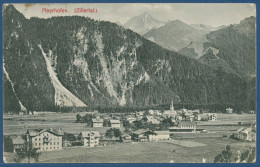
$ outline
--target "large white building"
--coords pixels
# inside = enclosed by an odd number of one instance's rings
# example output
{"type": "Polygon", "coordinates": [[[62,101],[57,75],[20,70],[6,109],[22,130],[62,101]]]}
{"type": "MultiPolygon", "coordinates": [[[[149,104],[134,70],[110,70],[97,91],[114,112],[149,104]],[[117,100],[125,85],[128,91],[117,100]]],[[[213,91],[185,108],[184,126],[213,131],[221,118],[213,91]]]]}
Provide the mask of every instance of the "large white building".
{"type": "Polygon", "coordinates": [[[245,128],[241,127],[243,128],[238,129],[236,133],[235,132],[235,137],[236,137],[241,140],[252,141],[256,141],[256,133],[252,131],[252,128],[245,128]]]}
{"type": "Polygon", "coordinates": [[[81,132],[80,135],[81,140],[82,144],[86,147],[94,147],[98,145],[99,145],[100,133],[97,131],[84,131],[86,132],[81,132]]]}
{"type": "Polygon", "coordinates": [[[92,126],[95,127],[103,127],[103,119],[97,118],[93,118],[92,121],[92,126]]]}
{"type": "Polygon", "coordinates": [[[118,128],[120,128],[121,127],[120,122],[119,120],[110,120],[111,127],[118,128]]]}
{"type": "Polygon", "coordinates": [[[196,126],[190,125],[185,126],[181,125],[181,126],[170,127],[169,130],[170,133],[195,133],[196,131],[196,126]]]}
{"type": "Polygon", "coordinates": [[[62,149],[62,138],[64,134],[62,130],[60,129],[55,129],[49,128],[51,129],[35,129],[27,130],[26,134],[27,138],[27,143],[28,143],[34,148],[38,148],[40,152],[41,151],[49,151],[58,150],[62,149]]]}

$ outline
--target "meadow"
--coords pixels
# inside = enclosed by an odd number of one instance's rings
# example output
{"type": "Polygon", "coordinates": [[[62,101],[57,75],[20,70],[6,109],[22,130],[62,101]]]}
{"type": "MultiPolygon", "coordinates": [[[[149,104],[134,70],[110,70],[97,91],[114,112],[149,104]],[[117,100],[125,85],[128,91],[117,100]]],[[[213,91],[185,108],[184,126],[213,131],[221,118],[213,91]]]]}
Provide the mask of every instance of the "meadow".
{"type": "MultiPolygon", "coordinates": [[[[202,163],[202,158],[206,158],[206,162],[213,163],[214,161],[214,157],[218,154],[228,145],[230,145],[233,153],[232,158],[233,160],[237,155],[238,149],[242,152],[246,151],[251,146],[255,146],[257,143],[238,141],[227,138],[238,129],[244,125],[240,126],[239,127],[238,122],[252,122],[257,119],[255,114],[244,114],[240,115],[234,114],[218,114],[218,121],[198,122],[198,126],[206,129],[209,133],[196,133],[174,134],[172,140],[160,142],[149,142],[141,143],[137,142],[127,143],[117,143],[109,145],[92,148],[76,147],[69,147],[59,151],[43,152],[39,159],[40,163],[121,163],[198,163],[202,163]]],[[[77,135],[82,131],[92,130],[98,130],[102,135],[110,127],[95,128],[89,127],[84,123],[75,123],[77,113],[48,113],[50,114],[38,115],[26,115],[22,116],[16,115],[10,115],[4,116],[4,135],[20,135],[25,133],[27,129],[40,128],[62,128],[65,132],[77,135]]],[[[15,156],[11,153],[4,153],[8,162],[12,162],[12,157],[15,156]]],[[[84,113],[79,114],[84,115],[84,113]]]]}
{"type": "Polygon", "coordinates": [[[69,133],[75,134],[76,135],[83,131],[89,131],[87,130],[93,131],[97,130],[98,131],[102,134],[106,132],[106,130],[110,128],[109,127],[105,127],[97,128],[90,127],[85,123],[76,123],[76,115],[79,114],[83,115],[87,113],[52,113],[37,115],[8,115],[4,116],[3,121],[3,127],[4,135],[20,135],[25,134],[25,133],[27,129],[44,128],[61,128],[64,132],[69,133]]]}
{"type": "Polygon", "coordinates": [[[93,148],[86,148],[82,147],[78,148],[68,148],[65,150],[49,152],[43,152],[40,158],[40,163],[168,163],[172,162],[177,163],[201,163],[204,157],[208,163],[214,163],[214,157],[222,151],[226,146],[226,145],[230,145],[233,153],[232,158],[233,160],[237,155],[237,151],[239,150],[242,152],[246,151],[250,146],[254,146],[254,143],[236,141],[226,138],[201,138],[199,139],[192,139],[186,140],[179,142],[183,144],[179,144],[177,141],[153,142],[137,143],[119,144],[121,143],[93,148]]]}

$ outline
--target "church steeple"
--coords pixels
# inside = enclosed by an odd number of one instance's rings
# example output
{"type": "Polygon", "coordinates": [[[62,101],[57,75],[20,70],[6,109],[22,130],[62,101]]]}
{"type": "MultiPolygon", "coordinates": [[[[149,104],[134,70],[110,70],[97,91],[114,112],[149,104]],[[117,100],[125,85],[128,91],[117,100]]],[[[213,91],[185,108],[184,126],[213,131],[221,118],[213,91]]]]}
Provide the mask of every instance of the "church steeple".
{"type": "Polygon", "coordinates": [[[174,111],[173,100],[171,103],[170,110],[173,111],[174,111]]]}

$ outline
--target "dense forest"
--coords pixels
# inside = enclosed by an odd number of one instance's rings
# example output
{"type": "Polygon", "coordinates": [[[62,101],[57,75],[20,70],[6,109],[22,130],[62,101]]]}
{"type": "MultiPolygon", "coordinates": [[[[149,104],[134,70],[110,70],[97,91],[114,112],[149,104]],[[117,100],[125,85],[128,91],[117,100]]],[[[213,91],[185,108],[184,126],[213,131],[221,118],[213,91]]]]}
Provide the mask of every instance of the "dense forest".
{"type": "Polygon", "coordinates": [[[4,77],[4,112],[11,111],[18,112],[18,100],[29,110],[54,111],[66,111],[76,106],[66,106],[65,94],[57,91],[46,65],[46,61],[43,55],[45,53],[52,67],[53,71],[62,85],[91,109],[99,109],[103,111],[107,108],[128,110],[124,108],[139,109],[148,108],[167,108],[172,100],[176,106],[191,108],[213,108],[221,110],[230,106],[242,110],[256,110],[256,80],[219,68],[215,68],[211,65],[179,54],[165,49],[135,33],[116,24],[103,21],[97,21],[89,18],[76,16],[64,17],[54,17],[47,19],[33,18],[27,19],[12,6],[8,4],[3,11],[3,60],[5,68],[13,85],[4,77]],[[57,106],[57,101],[63,101],[65,106],[57,106]]]}

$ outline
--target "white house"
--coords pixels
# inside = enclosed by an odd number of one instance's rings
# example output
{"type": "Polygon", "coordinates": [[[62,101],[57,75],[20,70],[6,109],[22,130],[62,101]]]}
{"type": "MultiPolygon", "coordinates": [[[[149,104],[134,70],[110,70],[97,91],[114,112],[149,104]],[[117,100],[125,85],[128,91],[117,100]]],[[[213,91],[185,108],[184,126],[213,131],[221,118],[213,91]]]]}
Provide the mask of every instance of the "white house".
{"type": "Polygon", "coordinates": [[[129,123],[134,123],[132,122],[136,121],[136,118],[135,118],[129,117],[131,118],[127,118],[127,121],[129,121],[129,123]]]}
{"type": "Polygon", "coordinates": [[[154,115],[154,111],[152,110],[150,110],[148,111],[149,115],[154,115]]]}
{"type": "Polygon", "coordinates": [[[40,151],[49,151],[58,150],[62,149],[62,138],[64,134],[62,130],[60,129],[55,129],[49,128],[51,129],[37,129],[27,130],[26,134],[27,138],[27,142],[32,145],[32,147],[40,149],[38,150],[40,151]]]}
{"type": "Polygon", "coordinates": [[[238,130],[237,131],[235,136],[239,139],[249,141],[256,141],[256,133],[252,131],[252,128],[241,128],[238,130]]]}
{"type": "Polygon", "coordinates": [[[150,116],[146,116],[147,120],[147,122],[149,122],[153,124],[160,124],[160,121],[155,118],[156,117],[150,116]]]}
{"type": "Polygon", "coordinates": [[[103,119],[97,118],[93,118],[92,121],[92,126],[95,127],[103,127],[103,119]]]}
{"type": "Polygon", "coordinates": [[[135,113],[136,117],[141,116],[143,116],[145,112],[146,111],[141,111],[137,112],[137,110],[135,113]]]}
{"type": "Polygon", "coordinates": [[[83,147],[94,147],[98,145],[99,145],[100,133],[97,131],[84,131],[86,132],[81,132],[79,136],[80,136],[82,144],[85,146],[83,147]]]}
{"type": "Polygon", "coordinates": [[[210,121],[217,121],[217,114],[212,113],[208,113],[210,114],[207,114],[207,119],[210,121]]]}
{"type": "Polygon", "coordinates": [[[110,120],[111,127],[118,128],[122,127],[120,125],[120,121],[118,120],[110,120]]]}
{"type": "Polygon", "coordinates": [[[233,109],[229,107],[229,108],[226,109],[226,113],[228,114],[232,114],[233,113],[233,109]]]}
{"type": "Polygon", "coordinates": [[[160,140],[169,140],[170,139],[170,135],[169,131],[154,131],[157,135],[157,139],[160,140]]]}

